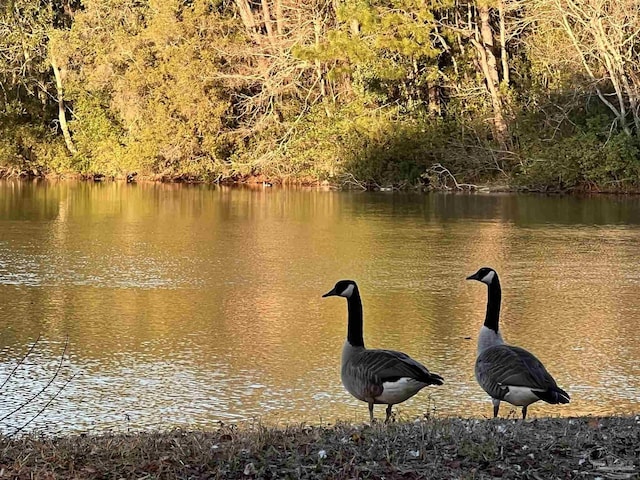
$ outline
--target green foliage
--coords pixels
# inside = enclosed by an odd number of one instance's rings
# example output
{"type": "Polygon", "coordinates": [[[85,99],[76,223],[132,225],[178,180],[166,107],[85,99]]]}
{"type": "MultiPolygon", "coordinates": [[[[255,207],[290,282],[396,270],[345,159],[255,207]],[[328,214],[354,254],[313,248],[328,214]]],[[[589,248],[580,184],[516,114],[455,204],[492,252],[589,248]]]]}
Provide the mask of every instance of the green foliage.
{"type": "Polygon", "coordinates": [[[0,120],[0,170],[5,169],[16,174],[39,175],[55,172],[61,173],[73,171],[71,159],[61,138],[55,135],[55,131],[43,127],[30,124],[22,124],[0,120]]]}
{"type": "Polygon", "coordinates": [[[74,159],[74,167],[81,174],[94,174],[117,175],[131,171],[136,171],[136,168],[128,169],[122,164],[123,150],[121,143],[122,131],[110,116],[108,106],[97,97],[79,97],[74,105],[74,120],[70,123],[70,127],[74,133],[74,139],[78,152],[74,159]]]}
{"type": "Polygon", "coordinates": [[[77,13],[73,29],[59,39],[60,46],[65,49],[68,60],[70,88],[75,99],[75,119],[70,126],[79,150],[78,168],[83,171],[120,175],[133,171],[146,174],[200,178],[213,174],[219,169],[220,153],[226,146],[224,124],[229,108],[228,94],[216,85],[222,58],[207,46],[221,42],[219,35],[225,20],[208,9],[209,2],[193,2],[189,8],[180,1],[150,3],[122,0],[116,9],[106,9],[102,2],[86,2],[84,11],[77,13]]]}
{"type": "Polygon", "coordinates": [[[413,109],[424,95],[425,86],[439,77],[438,58],[443,49],[433,41],[436,24],[432,7],[412,0],[395,0],[391,2],[383,1],[354,1],[341,3],[336,12],[337,26],[327,34],[326,41],[313,48],[299,48],[294,52],[302,58],[334,63],[328,75],[333,79],[346,75],[350,76],[357,93],[368,101],[383,105],[393,102],[398,103],[409,109],[413,109]]]}
{"type": "Polygon", "coordinates": [[[294,160],[300,171],[306,171],[319,178],[340,178],[346,175],[368,184],[386,185],[415,184],[423,172],[436,161],[437,156],[433,153],[443,149],[445,144],[444,125],[426,117],[405,118],[400,115],[398,108],[372,112],[364,104],[355,102],[346,107],[333,112],[328,117],[324,109],[315,109],[298,127],[299,131],[288,145],[287,158],[294,160]]]}
{"type": "Polygon", "coordinates": [[[0,80],[5,94],[12,93],[22,100],[35,93],[39,89],[47,86],[38,84],[42,82],[47,83],[49,65],[47,59],[47,31],[53,20],[53,12],[47,3],[38,2],[33,0],[11,0],[0,3],[0,56],[0,80]]]}
{"type": "Polygon", "coordinates": [[[521,148],[526,154],[520,167],[513,177],[518,184],[539,189],[556,189],[561,190],[584,187],[608,190],[640,187],[640,147],[637,138],[631,137],[622,132],[616,132],[612,130],[609,116],[601,114],[580,119],[582,123],[572,123],[570,129],[557,137],[550,140],[552,132],[534,130],[535,125],[530,125],[531,130],[520,137],[521,148]]]}

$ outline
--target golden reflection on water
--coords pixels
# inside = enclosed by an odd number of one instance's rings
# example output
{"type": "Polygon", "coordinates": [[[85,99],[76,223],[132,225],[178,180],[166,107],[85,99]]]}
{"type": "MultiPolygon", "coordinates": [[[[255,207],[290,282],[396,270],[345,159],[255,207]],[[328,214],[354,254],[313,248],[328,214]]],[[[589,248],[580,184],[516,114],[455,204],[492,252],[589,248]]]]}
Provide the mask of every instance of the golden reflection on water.
{"type": "MultiPolygon", "coordinates": [[[[2,182],[0,186],[0,380],[6,376],[39,333],[44,338],[33,357],[2,390],[0,413],[6,412],[52,372],[66,334],[70,340],[69,370],[77,374],[54,404],[33,423],[33,428],[62,431],[213,426],[217,422],[259,418],[269,422],[366,420],[366,407],[344,393],[339,377],[339,357],[346,330],[346,302],[319,297],[343,277],[358,280],[363,297],[367,346],[404,350],[446,378],[445,386],[427,389],[396,409],[407,418],[435,411],[437,415],[489,416],[492,405],[474,381],[475,337],[484,317],[486,287],[463,279],[485,264],[499,271],[503,288],[502,327],[506,340],[532,350],[573,398],[567,406],[533,405],[531,416],[629,413],[637,411],[640,392],[640,348],[636,339],[640,309],[638,257],[640,202],[637,198],[576,198],[505,195],[436,195],[384,194],[285,189],[238,189],[204,186],[2,182]]],[[[0,425],[7,432],[30,416],[25,412],[0,425]]]]}

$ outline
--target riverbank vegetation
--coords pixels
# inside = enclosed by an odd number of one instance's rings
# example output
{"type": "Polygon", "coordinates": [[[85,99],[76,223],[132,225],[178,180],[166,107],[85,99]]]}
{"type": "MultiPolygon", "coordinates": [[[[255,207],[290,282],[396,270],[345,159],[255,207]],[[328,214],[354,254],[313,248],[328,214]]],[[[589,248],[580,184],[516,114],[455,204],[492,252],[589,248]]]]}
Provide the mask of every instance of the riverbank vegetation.
{"type": "Polygon", "coordinates": [[[240,427],[222,425],[215,430],[190,432],[177,430],[165,433],[117,434],[53,438],[30,436],[13,439],[0,436],[0,478],[242,478],[401,478],[405,479],[496,478],[604,478],[626,479],[637,478],[639,470],[640,428],[637,417],[594,418],[567,419],[499,420],[430,419],[408,423],[367,425],[303,426],[275,428],[258,425],[240,427]]]}
{"type": "Polygon", "coordinates": [[[640,18],[635,1],[553,0],[445,0],[434,2],[399,0],[10,0],[0,4],[0,170],[5,175],[79,174],[89,176],[220,181],[257,177],[278,181],[325,181],[363,186],[423,186],[455,188],[487,183],[539,190],[637,190],[640,186],[640,18]]]}

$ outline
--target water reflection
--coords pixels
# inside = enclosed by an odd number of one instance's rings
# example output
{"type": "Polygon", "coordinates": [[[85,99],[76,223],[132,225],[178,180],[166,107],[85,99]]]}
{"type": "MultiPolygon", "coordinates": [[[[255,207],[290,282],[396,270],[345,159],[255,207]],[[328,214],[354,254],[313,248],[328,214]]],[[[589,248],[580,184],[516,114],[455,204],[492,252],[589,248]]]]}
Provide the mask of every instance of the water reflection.
{"type": "MultiPolygon", "coordinates": [[[[572,404],[560,407],[537,404],[529,409],[532,416],[624,413],[637,410],[640,391],[640,348],[635,340],[640,307],[636,254],[640,237],[640,199],[609,197],[583,198],[516,195],[430,195],[361,193],[142,184],[41,183],[0,182],[0,380],[8,373],[39,333],[56,346],[70,335],[69,369],[78,374],[61,395],[31,426],[71,431],[212,425],[216,422],[261,417],[270,422],[366,420],[366,409],[344,392],[339,380],[339,356],[346,329],[346,306],[319,298],[341,277],[359,281],[365,309],[365,342],[370,346],[404,350],[446,378],[444,387],[428,389],[398,408],[402,415],[417,416],[435,407],[439,415],[489,416],[492,406],[473,379],[476,333],[483,319],[486,292],[463,279],[482,265],[491,265],[499,271],[503,286],[503,331],[508,341],[534,351],[572,397],[572,404]]],[[[34,386],[34,377],[44,378],[60,352],[48,346],[3,389],[0,413],[34,386]]]]}

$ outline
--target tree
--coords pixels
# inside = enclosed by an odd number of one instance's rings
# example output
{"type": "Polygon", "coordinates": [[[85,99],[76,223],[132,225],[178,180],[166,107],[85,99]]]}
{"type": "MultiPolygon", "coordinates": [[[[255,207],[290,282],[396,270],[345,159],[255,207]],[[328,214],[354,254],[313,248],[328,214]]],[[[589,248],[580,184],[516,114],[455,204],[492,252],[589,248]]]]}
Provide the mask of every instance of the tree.
{"type": "Polygon", "coordinates": [[[462,65],[469,58],[467,53],[470,47],[475,53],[475,58],[471,59],[484,83],[485,89],[491,101],[492,113],[493,135],[503,150],[509,150],[509,122],[505,93],[510,88],[509,55],[507,47],[507,10],[504,0],[486,0],[474,1],[456,0],[455,4],[441,11],[438,16],[441,28],[454,38],[456,48],[452,50],[452,56],[459,56],[457,63],[462,65]]]}
{"type": "Polygon", "coordinates": [[[397,0],[390,2],[377,0],[369,2],[357,1],[341,3],[336,12],[337,23],[333,31],[329,31],[324,41],[316,45],[306,53],[310,56],[323,62],[333,78],[340,79],[356,94],[361,93],[377,105],[401,105],[406,111],[425,110],[440,111],[439,99],[436,93],[442,79],[439,61],[443,51],[432,7],[416,0],[397,0]]]}
{"type": "MultiPolygon", "coordinates": [[[[45,125],[50,122],[57,111],[57,126],[63,134],[69,153],[75,151],[66,122],[66,111],[62,89],[63,75],[58,68],[54,51],[50,46],[49,38],[57,28],[65,28],[69,25],[72,6],[68,0],[45,2],[33,0],[11,0],[0,4],[0,84],[2,88],[5,119],[12,125],[28,122],[45,125]]],[[[20,155],[30,156],[26,151],[20,155]]]]}
{"type": "Polygon", "coordinates": [[[563,72],[565,76],[571,76],[567,69],[582,73],[586,80],[577,79],[576,88],[591,90],[613,114],[618,127],[630,136],[640,131],[640,45],[637,40],[640,29],[640,19],[637,2],[632,0],[612,1],[588,0],[537,0],[526,7],[537,37],[549,37],[555,35],[560,38],[553,44],[564,43],[571,46],[571,51],[563,50],[574,59],[570,65],[566,58],[549,51],[543,52],[543,61],[550,69],[563,72]]]}

